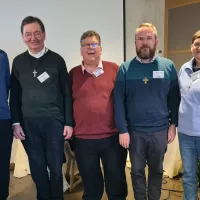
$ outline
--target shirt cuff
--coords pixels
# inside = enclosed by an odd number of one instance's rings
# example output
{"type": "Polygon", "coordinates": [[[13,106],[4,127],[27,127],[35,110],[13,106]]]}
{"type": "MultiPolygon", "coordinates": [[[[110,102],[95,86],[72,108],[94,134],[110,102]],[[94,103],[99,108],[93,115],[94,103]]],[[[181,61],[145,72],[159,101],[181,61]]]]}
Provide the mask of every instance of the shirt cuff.
{"type": "Polygon", "coordinates": [[[18,122],[16,123],[11,124],[14,126],[16,125],[20,125],[20,123],[18,122]]]}
{"type": "Polygon", "coordinates": [[[119,133],[122,134],[129,132],[128,131],[127,127],[121,127],[123,128],[119,128],[119,133]]]}

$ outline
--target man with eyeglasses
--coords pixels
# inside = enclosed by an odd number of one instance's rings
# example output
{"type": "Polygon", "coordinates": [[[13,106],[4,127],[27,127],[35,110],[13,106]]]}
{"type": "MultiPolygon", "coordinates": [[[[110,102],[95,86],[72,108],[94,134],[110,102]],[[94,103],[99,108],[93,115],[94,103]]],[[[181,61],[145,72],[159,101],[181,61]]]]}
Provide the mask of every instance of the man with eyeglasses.
{"type": "Polygon", "coordinates": [[[186,200],[194,200],[198,199],[199,175],[200,149],[200,29],[193,34],[191,41],[191,48],[192,58],[181,66],[178,77],[179,79],[180,90],[181,96],[181,100],[179,108],[179,112],[178,133],[180,150],[183,166],[183,188],[184,192],[183,199],[186,200]]]}
{"type": "Polygon", "coordinates": [[[73,129],[73,120],[71,88],[69,80],[69,77],[64,59],[56,53],[45,47],[44,43],[46,34],[44,25],[40,19],[29,15],[28,17],[24,18],[21,24],[21,32],[23,40],[29,49],[15,58],[13,62],[11,77],[10,103],[13,126],[13,132],[16,139],[21,139],[29,159],[30,168],[32,177],[36,185],[37,191],[37,200],[63,200],[63,184],[62,171],[64,144],[64,138],[67,139],[71,137],[73,129]],[[47,167],[50,169],[50,178],[48,174],[47,167]]]}
{"type": "Polygon", "coordinates": [[[156,47],[158,43],[157,30],[151,23],[143,23],[136,29],[135,36],[135,44],[137,56],[130,60],[122,64],[118,72],[114,91],[115,113],[115,120],[120,132],[120,144],[125,148],[129,148],[131,164],[131,173],[134,196],[135,200],[160,200],[162,180],[163,170],[163,163],[164,155],[167,149],[167,144],[173,142],[176,134],[176,128],[178,121],[178,111],[180,99],[177,74],[174,65],[172,61],[156,55],[156,47]],[[148,166],[148,185],[146,188],[146,180],[145,171],[146,163],[148,166]]]}
{"type": "Polygon", "coordinates": [[[92,30],[84,32],[80,39],[81,53],[83,60],[79,66],[73,68],[70,72],[72,83],[74,118],[75,122],[73,146],[78,167],[83,181],[84,189],[83,200],[101,200],[104,190],[104,180],[107,195],[109,200],[125,200],[127,195],[127,189],[125,173],[125,167],[127,151],[119,145],[119,135],[114,122],[113,101],[113,90],[116,76],[118,69],[118,65],[112,62],[102,61],[101,56],[102,52],[101,41],[99,34],[92,30]],[[101,170],[100,160],[102,163],[104,174],[104,179],[101,170]]]}
{"type": "Polygon", "coordinates": [[[9,192],[9,184],[10,166],[10,162],[11,150],[13,138],[11,120],[10,112],[8,104],[8,97],[10,86],[10,71],[8,58],[6,53],[2,50],[0,50],[0,130],[1,142],[0,149],[1,157],[0,155],[1,160],[0,169],[1,173],[0,180],[0,198],[1,200],[5,200],[8,198],[9,192]]]}

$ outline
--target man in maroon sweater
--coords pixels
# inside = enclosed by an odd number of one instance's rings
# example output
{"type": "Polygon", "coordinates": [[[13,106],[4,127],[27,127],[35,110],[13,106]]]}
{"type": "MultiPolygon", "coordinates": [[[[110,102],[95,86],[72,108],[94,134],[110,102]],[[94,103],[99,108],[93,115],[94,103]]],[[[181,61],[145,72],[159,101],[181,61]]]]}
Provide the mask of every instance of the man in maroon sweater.
{"type": "Polygon", "coordinates": [[[127,151],[119,145],[119,134],[114,121],[113,98],[113,90],[117,72],[119,67],[115,63],[103,61],[101,59],[102,50],[100,37],[98,33],[90,30],[82,34],[80,41],[81,47],[81,54],[83,58],[82,64],[72,69],[70,72],[72,83],[73,96],[74,104],[73,103],[75,125],[74,132],[74,139],[73,143],[74,147],[75,155],[80,173],[82,177],[84,188],[83,200],[101,200],[104,190],[104,180],[107,194],[109,200],[125,200],[127,195],[127,187],[125,173],[125,167],[127,151]],[[100,159],[102,162],[104,174],[104,179],[103,177],[100,165],[100,159]]]}

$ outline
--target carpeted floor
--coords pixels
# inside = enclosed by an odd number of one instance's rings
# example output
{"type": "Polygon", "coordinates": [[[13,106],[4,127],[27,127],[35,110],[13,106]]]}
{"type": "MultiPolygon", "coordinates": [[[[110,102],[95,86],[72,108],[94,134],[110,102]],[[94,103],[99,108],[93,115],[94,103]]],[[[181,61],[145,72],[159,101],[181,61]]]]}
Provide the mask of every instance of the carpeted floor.
{"type": "MultiPolygon", "coordinates": [[[[8,199],[9,200],[36,200],[36,191],[35,186],[30,175],[20,179],[13,177],[13,172],[11,171],[10,191],[10,195],[8,199]]],[[[167,189],[173,190],[182,191],[182,178],[176,179],[163,178],[163,189],[167,189]]],[[[81,200],[81,197],[83,192],[83,188],[82,184],[81,184],[76,187],[72,193],[67,192],[64,194],[65,200],[81,200]]],[[[181,200],[182,198],[182,193],[174,192],[170,192],[170,194],[169,195],[169,191],[163,190],[161,198],[162,200],[166,199],[173,200],[181,200]]],[[[126,168],[127,175],[128,189],[128,195],[127,200],[132,200],[134,199],[132,190],[132,186],[130,176],[130,169],[126,168]]],[[[102,198],[102,200],[107,200],[106,193],[102,198]]]]}

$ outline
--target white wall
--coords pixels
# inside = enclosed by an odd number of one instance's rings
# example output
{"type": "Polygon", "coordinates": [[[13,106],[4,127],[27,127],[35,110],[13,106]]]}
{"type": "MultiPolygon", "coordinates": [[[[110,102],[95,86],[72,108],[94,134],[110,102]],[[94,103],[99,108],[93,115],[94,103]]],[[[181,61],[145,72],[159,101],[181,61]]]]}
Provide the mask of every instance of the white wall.
{"type": "Polygon", "coordinates": [[[121,0],[56,0],[13,0],[1,0],[0,13],[0,25],[1,29],[0,48],[7,52],[11,63],[14,57],[26,50],[26,46],[23,43],[20,31],[20,25],[23,18],[29,15],[37,16],[42,20],[45,25],[47,38],[46,39],[46,46],[52,50],[55,51],[63,56],[67,64],[68,69],[80,64],[81,60],[80,51],[80,45],[79,41],[82,33],[90,29],[94,29],[101,35],[102,39],[103,54],[102,58],[106,60],[110,60],[120,64],[123,62],[123,1],[121,0]]]}
{"type": "MultiPolygon", "coordinates": [[[[0,8],[0,28],[1,26],[0,48],[7,52],[11,64],[14,57],[25,50],[26,50],[26,46],[23,43],[20,32],[20,25],[23,18],[28,15],[32,15],[40,17],[45,24],[47,35],[46,46],[62,55],[63,56],[69,69],[81,62],[81,57],[79,51],[80,47],[79,42],[80,37],[83,32],[89,29],[94,29],[99,32],[102,38],[103,54],[102,58],[106,60],[110,60],[119,64],[123,63],[123,0],[81,0],[61,0],[57,1],[53,0],[37,0],[33,1],[29,0],[20,0],[16,1],[10,0],[2,1],[0,8]]],[[[134,37],[135,31],[139,24],[145,21],[152,22],[156,27],[158,31],[159,41],[158,49],[164,50],[164,4],[165,0],[126,0],[126,48],[127,60],[135,56],[134,37]]]]}
{"type": "Polygon", "coordinates": [[[165,0],[126,0],[126,58],[129,59],[134,58],[132,57],[136,56],[135,49],[134,41],[135,39],[135,31],[138,26],[142,23],[145,22],[149,22],[154,24],[157,29],[158,33],[159,42],[157,50],[158,49],[162,49],[160,50],[164,51],[164,16],[165,4],[165,0]]]}

